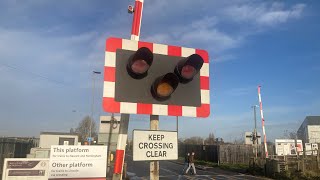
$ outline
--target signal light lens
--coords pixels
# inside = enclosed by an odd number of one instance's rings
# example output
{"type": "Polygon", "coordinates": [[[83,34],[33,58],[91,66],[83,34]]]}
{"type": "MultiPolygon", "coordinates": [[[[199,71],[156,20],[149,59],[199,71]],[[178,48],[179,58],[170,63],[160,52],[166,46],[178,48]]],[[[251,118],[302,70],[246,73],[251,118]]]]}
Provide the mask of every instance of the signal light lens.
{"type": "Polygon", "coordinates": [[[186,65],[185,67],[184,65],[181,71],[181,76],[186,79],[191,79],[195,76],[197,72],[195,68],[194,67],[190,65],[186,65]]]}
{"type": "Polygon", "coordinates": [[[203,58],[199,55],[197,54],[193,54],[188,57],[180,61],[177,65],[174,70],[175,74],[178,76],[181,83],[187,83],[193,80],[193,78],[200,70],[201,69],[204,62],[203,58]]]}
{"type": "Polygon", "coordinates": [[[130,57],[127,66],[127,71],[130,76],[135,79],[141,79],[147,76],[148,72],[148,70],[152,64],[153,60],[153,53],[146,47],[142,47],[137,50],[135,54],[130,57]]]}
{"type": "Polygon", "coordinates": [[[167,73],[166,75],[158,77],[155,81],[151,87],[151,93],[155,99],[156,99],[159,101],[163,101],[169,99],[171,95],[175,90],[177,87],[179,83],[179,78],[173,73],[167,73]]]}
{"type": "Polygon", "coordinates": [[[174,89],[173,88],[169,83],[163,82],[164,83],[160,83],[157,88],[157,94],[161,97],[166,97],[173,93],[174,89]]]}
{"type": "Polygon", "coordinates": [[[147,63],[146,61],[141,59],[142,60],[137,60],[134,62],[133,63],[131,66],[132,71],[137,74],[142,74],[146,72],[149,68],[150,67],[147,63]]]}

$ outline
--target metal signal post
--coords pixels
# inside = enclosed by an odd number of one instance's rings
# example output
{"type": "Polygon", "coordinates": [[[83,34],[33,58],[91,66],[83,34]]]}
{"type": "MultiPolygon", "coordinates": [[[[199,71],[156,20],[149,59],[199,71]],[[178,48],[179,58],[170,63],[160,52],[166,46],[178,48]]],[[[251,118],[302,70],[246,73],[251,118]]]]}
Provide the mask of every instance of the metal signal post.
{"type": "Polygon", "coordinates": [[[133,18],[132,27],[131,36],[131,40],[134,40],[139,41],[141,25],[142,16],[143,6],[144,0],[135,0],[135,5],[133,11],[133,18]]]}
{"type": "MultiPolygon", "coordinates": [[[[134,40],[139,41],[141,24],[142,15],[143,5],[144,0],[136,0],[135,3],[134,11],[132,28],[131,35],[131,40],[134,40]]],[[[159,178],[159,161],[153,161],[151,162],[150,163],[150,179],[153,180],[158,180],[159,178]]],[[[153,130],[158,130],[159,122],[159,115],[150,115],[150,129],[153,130]]]]}
{"type": "MultiPolygon", "coordinates": [[[[117,146],[114,169],[113,180],[118,180],[122,179],[123,167],[125,156],[125,151],[127,139],[128,130],[129,122],[129,118],[130,118],[129,114],[122,114],[121,117],[119,131],[119,135],[117,145],[117,146]]],[[[141,23],[143,6],[143,1],[145,0],[136,0],[135,3],[135,7],[129,6],[128,11],[129,13],[133,13],[133,19],[131,35],[131,40],[139,41],[141,23]]]]}

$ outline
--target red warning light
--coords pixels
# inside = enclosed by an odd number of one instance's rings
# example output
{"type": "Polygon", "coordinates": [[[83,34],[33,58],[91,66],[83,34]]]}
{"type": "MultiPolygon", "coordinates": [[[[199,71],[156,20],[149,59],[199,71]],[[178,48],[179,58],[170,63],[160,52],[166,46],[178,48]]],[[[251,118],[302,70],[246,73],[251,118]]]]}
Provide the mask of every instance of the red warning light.
{"type": "Polygon", "coordinates": [[[177,65],[174,71],[177,76],[178,76],[181,83],[187,83],[191,81],[192,81],[193,77],[199,72],[204,62],[204,61],[200,55],[196,54],[192,54],[192,55],[180,61],[177,65]]]}
{"type": "Polygon", "coordinates": [[[128,74],[132,77],[136,79],[141,79],[148,75],[147,74],[149,69],[152,64],[153,60],[153,54],[148,48],[144,47],[140,48],[139,48],[133,56],[129,58],[128,65],[127,63],[127,68],[128,74]]]}

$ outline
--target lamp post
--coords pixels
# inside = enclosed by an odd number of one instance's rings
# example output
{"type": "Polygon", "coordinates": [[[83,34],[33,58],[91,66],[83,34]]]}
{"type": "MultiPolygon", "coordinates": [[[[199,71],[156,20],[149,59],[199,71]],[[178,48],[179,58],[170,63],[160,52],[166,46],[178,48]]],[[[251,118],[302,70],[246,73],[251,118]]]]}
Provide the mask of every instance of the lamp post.
{"type": "Polygon", "coordinates": [[[92,93],[92,98],[91,113],[90,125],[89,130],[89,139],[90,137],[89,145],[91,145],[91,141],[93,140],[91,140],[92,132],[92,124],[94,112],[94,98],[95,82],[95,74],[101,74],[101,72],[97,71],[92,71],[93,84],[92,93]]]}
{"type": "Polygon", "coordinates": [[[257,130],[256,117],[256,107],[260,107],[258,105],[257,105],[250,106],[253,108],[254,114],[254,128],[253,137],[253,141],[255,152],[254,151],[255,155],[255,158],[257,158],[257,143],[258,145],[257,140],[257,132],[256,128],[257,130]]]}

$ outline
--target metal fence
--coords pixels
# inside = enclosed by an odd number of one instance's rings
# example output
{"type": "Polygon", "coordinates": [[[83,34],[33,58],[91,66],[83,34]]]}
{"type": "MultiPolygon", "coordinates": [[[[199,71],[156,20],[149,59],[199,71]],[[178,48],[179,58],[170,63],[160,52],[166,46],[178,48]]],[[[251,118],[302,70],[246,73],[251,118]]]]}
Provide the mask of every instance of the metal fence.
{"type": "MultiPolygon", "coordinates": [[[[197,160],[209,161],[211,162],[223,164],[249,164],[250,158],[254,157],[255,155],[254,150],[254,146],[250,145],[225,144],[217,145],[192,145],[180,144],[179,147],[179,157],[184,157],[187,152],[195,151],[195,156],[197,160]]],[[[263,145],[258,145],[257,147],[258,157],[263,158],[265,158],[265,154],[264,147],[263,145]]],[[[268,148],[269,155],[273,155],[274,153],[274,145],[269,145],[268,148]]]]}
{"type": "MultiPolygon", "coordinates": [[[[225,145],[220,145],[219,148],[219,162],[223,164],[223,163],[230,164],[249,164],[250,158],[255,157],[255,155],[254,146],[250,145],[239,145],[231,144],[227,144],[225,145]]],[[[260,158],[265,158],[265,154],[264,145],[257,145],[257,157],[260,158]]],[[[274,153],[274,146],[272,145],[268,145],[270,146],[267,146],[269,155],[273,155],[274,153]]]]}
{"type": "Polygon", "coordinates": [[[280,173],[286,173],[295,174],[296,172],[300,172],[303,174],[308,173],[319,174],[320,170],[320,150],[318,150],[317,154],[311,155],[294,155],[278,156],[274,156],[270,158],[266,159],[266,176],[274,178],[280,173]]]}
{"type": "Polygon", "coordinates": [[[249,164],[250,157],[254,157],[255,155],[254,156],[253,146],[249,145],[220,145],[219,152],[219,162],[222,164],[226,163],[229,164],[249,164]]]}
{"type": "Polygon", "coordinates": [[[268,150],[269,158],[265,158],[265,154],[264,145],[257,145],[257,158],[254,158],[255,156],[254,146],[250,145],[225,144],[217,145],[193,145],[179,144],[179,157],[184,157],[186,153],[191,152],[195,152],[195,159],[198,160],[208,161],[210,162],[222,164],[245,164],[250,166],[248,167],[260,167],[263,171],[266,176],[275,178],[277,174],[287,172],[294,173],[298,172],[302,172],[302,174],[309,173],[320,173],[320,150],[316,153],[312,155],[306,155],[301,152],[300,155],[295,155],[279,156],[275,155],[274,145],[267,145],[268,150]]]}
{"type": "Polygon", "coordinates": [[[217,163],[218,161],[218,146],[216,145],[204,145],[206,146],[200,145],[188,145],[180,144],[178,148],[179,152],[179,157],[184,157],[188,152],[191,153],[192,151],[196,154],[195,155],[196,160],[200,160],[213,162],[217,163]]]}

